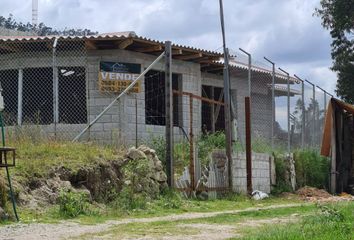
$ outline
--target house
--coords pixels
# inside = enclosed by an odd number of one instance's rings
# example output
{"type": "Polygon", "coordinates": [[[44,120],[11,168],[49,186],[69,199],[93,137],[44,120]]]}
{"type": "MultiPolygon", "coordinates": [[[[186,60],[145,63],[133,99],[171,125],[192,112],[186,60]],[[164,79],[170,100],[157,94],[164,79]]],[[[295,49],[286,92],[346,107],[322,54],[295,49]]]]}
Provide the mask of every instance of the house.
{"type": "MultiPolygon", "coordinates": [[[[137,35],[133,32],[119,32],[115,33],[78,37],[60,36],[0,36],[0,80],[5,101],[5,121],[7,126],[39,126],[40,134],[52,138],[71,140],[110,103],[117,95],[164,51],[164,43],[137,35]]],[[[135,86],[131,92],[114,105],[82,138],[108,144],[117,143],[129,144],[137,141],[141,142],[154,135],[163,135],[165,130],[164,81],[164,64],[162,60],[151,71],[146,74],[145,79],[135,86]]],[[[223,100],[222,54],[198,48],[172,44],[172,74],[174,90],[187,92],[219,101],[223,100]]],[[[259,137],[269,139],[271,132],[272,105],[271,88],[272,77],[271,71],[252,65],[252,131],[259,137]]],[[[244,97],[248,95],[247,65],[235,59],[231,60],[230,75],[232,99],[238,122],[238,131],[241,138],[244,133],[244,97]]],[[[199,101],[193,101],[193,131],[199,134],[203,125],[210,131],[224,130],[223,106],[199,101]]],[[[190,126],[189,101],[182,96],[174,96],[174,130],[176,137],[182,137],[190,126]]],[[[275,81],[279,86],[275,88],[276,96],[283,96],[287,93],[280,85],[286,83],[286,75],[276,74],[275,81]]],[[[295,78],[290,78],[291,85],[295,82],[295,78]]]]}

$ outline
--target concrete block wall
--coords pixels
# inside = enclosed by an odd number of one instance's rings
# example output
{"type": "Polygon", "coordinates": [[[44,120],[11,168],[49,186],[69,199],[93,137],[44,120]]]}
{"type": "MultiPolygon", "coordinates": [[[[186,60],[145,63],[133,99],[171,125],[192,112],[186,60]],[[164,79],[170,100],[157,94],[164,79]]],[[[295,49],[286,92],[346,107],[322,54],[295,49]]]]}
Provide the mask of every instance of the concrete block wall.
{"type": "MultiPolygon", "coordinates": [[[[95,125],[99,126],[103,124],[106,125],[90,130],[90,137],[101,142],[109,142],[115,140],[115,136],[109,133],[115,130],[119,133],[119,137],[123,144],[130,144],[135,143],[136,139],[141,143],[150,138],[165,135],[165,126],[151,125],[145,124],[145,105],[144,80],[141,80],[141,93],[133,93],[126,95],[118,102],[114,108],[109,111],[95,125]],[[136,98],[137,100],[137,109],[138,115],[137,120],[138,130],[136,138],[136,98]],[[106,124],[111,122],[111,125],[106,124]]],[[[89,117],[91,121],[93,119],[118,95],[101,93],[98,88],[98,81],[99,65],[100,61],[127,62],[141,64],[142,70],[146,68],[155,60],[155,56],[123,50],[93,50],[88,52],[88,65],[89,105],[89,117]]],[[[173,60],[172,67],[172,72],[182,76],[182,91],[190,92],[197,95],[201,95],[201,87],[200,68],[199,64],[188,62],[173,60]]],[[[188,134],[189,131],[189,101],[188,97],[182,97],[182,126],[188,134]]],[[[201,107],[200,101],[193,101],[193,128],[194,132],[200,132],[201,121],[200,117],[201,107]]],[[[164,62],[160,61],[157,65],[152,68],[155,70],[164,71],[164,62]]],[[[182,132],[178,127],[174,127],[174,132],[177,139],[182,137],[182,132]]]]}
{"type": "MultiPolygon", "coordinates": [[[[273,157],[267,154],[257,153],[252,153],[252,182],[253,190],[259,190],[268,193],[271,191],[272,169],[275,168],[274,163],[273,157]]],[[[232,165],[233,191],[244,194],[247,193],[247,183],[246,160],[246,153],[237,153],[233,158],[232,165]]]]}

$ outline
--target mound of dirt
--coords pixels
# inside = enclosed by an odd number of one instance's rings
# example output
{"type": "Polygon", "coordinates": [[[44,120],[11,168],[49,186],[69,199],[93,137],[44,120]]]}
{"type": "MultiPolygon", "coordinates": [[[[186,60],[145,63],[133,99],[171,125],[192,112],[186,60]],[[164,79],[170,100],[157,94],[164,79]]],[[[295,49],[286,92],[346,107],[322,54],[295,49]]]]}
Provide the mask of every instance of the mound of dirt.
{"type": "Polygon", "coordinates": [[[296,194],[303,198],[329,198],[333,196],[325,190],[312,187],[304,186],[306,187],[301,188],[296,191],[296,194]]]}
{"type": "MultiPolygon", "coordinates": [[[[152,197],[157,195],[163,188],[167,186],[167,177],[163,169],[162,164],[154,150],[143,145],[138,148],[133,147],[127,150],[126,154],[118,159],[107,160],[99,159],[91,165],[84,165],[75,171],[64,166],[56,166],[45,176],[34,177],[21,182],[13,181],[17,202],[21,205],[26,206],[32,209],[40,209],[45,206],[57,203],[59,195],[62,189],[66,189],[75,192],[84,192],[92,202],[106,203],[114,200],[117,195],[129,181],[129,176],[136,176],[138,173],[137,169],[131,168],[127,175],[127,170],[123,170],[128,164],[140,162],[145,160],[147,164],[144,177],[140,182],[129,183],[130,187],[137,189],[142,188],[142,190],[152,197]]],[[[0,201],[0,207],[3,205],[0,201]]]]}

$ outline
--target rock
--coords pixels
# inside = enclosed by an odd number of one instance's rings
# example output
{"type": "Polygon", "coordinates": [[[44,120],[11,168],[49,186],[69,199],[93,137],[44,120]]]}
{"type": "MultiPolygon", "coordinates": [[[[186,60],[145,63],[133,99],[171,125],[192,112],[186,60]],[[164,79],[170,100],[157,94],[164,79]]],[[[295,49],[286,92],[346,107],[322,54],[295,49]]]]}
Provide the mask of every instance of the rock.
{"type": "Polygon", "coordinates": [[[127,154],[126,154],[128,158],[133,159],[131,160],[143,159],[147,158],[145,154],[145,153],[140,150],[136,149],[135,147],[131,147],[130,149],[129,147],[127,154]]]}
{"type": "Polygon", "coordinates": [[[163,169],[162,162],[161,161],[157,161],[156,163],[155,161],[155,169],[158,171],[162,171],[163,169]]]}
{"type": "Polygon", "coordinates": [[[160,172],[156,172],[152,177],[153,179],[159,182],[166,182],[167,180],[167,175],[162,171],[158,171],[160,172]]]}
{"type": "Polygon", "coordinates": [[[6,220],[8,219],[8,215],[4,210],[4,209],[0,207],[0,220],[3,220],[1,221],[6,220]]]}

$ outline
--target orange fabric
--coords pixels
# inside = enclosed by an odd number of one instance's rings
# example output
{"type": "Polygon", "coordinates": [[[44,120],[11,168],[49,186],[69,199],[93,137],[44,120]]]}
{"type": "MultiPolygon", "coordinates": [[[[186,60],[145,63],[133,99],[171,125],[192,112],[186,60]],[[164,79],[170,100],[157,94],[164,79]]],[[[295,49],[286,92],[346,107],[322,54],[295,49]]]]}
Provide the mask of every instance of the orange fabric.
{"type": "Polygon", "coordinates": [[[329,157],[331,148],[331,142],[332,128],[333,106],[332,101],[330,101],[326,112],[325,123],[323,131],[322,143],[321,150],[321,155],[329,157]]]}
{"type": "Polygon", "coordinates": [[[337,107],[346,111],[354,115],[354,106],[336,99],[332,98],[329,103],[328,105],[324,128],[323,133],[322,143],[321,150],[321,155],[329,157],[330,156],[331,148],[332,129],[333,121],[333,112],[336,107],[337,107]]]}

